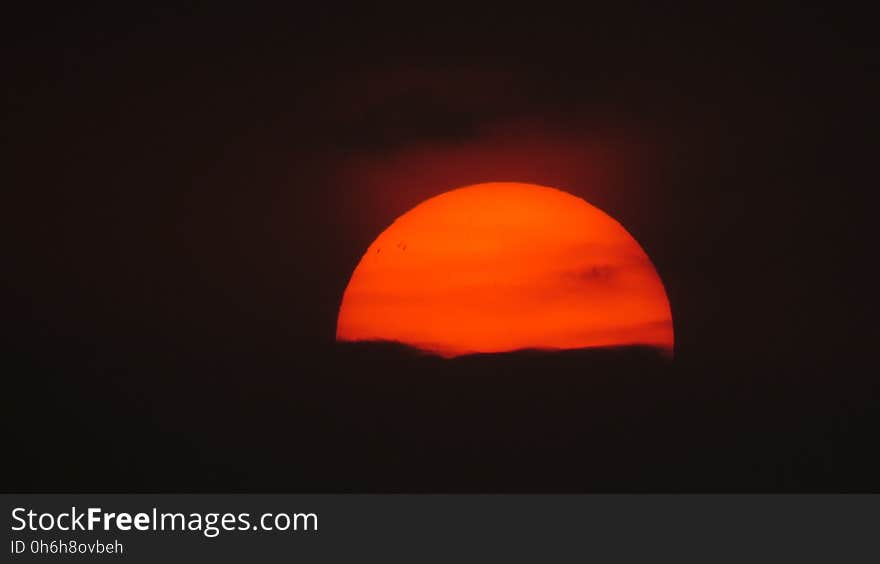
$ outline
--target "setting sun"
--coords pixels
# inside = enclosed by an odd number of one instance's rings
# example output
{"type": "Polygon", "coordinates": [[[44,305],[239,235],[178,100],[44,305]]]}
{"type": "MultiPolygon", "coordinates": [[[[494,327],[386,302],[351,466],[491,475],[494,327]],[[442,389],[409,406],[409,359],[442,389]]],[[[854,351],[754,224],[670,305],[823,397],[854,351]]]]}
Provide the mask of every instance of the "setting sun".
{"type": "Polygon", "coordinates": [[[522,183],[485,183],[452,190],[425,201],[397,219],[369,246],[353,273],[344,294],[338,318],[337,339],[343,341],[383,340],[400,342],[449,357],[475,352],[500,352],[527,348],[562,349],[640,344],[654,346],[672,352],[674,341],[671,313],[665,289],[651,261],[633,237],[613,218],[581,199],[557,189],[522,183]]]}

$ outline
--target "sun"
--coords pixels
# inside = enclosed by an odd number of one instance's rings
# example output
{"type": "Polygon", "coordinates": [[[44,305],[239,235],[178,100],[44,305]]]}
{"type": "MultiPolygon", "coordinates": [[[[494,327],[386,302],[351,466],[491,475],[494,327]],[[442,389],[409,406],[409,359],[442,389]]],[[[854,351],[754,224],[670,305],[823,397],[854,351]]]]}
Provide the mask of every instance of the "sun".
{"type": "Polygon", "coordinates": [[[626,345],[650,345],[672,353],[674,342],[671,312],[665,289],[651,261],[639,244],[617,221],[585,201],[561,190],[532,184],[501,182],[472,185],[456,189],[426,200],[397,219],[369,246],[350,278],[339,310],[336,338],[341,341],[391,340],[449,357],[478,352],[501,352],[527,348],[562,349],[626,345]]]}

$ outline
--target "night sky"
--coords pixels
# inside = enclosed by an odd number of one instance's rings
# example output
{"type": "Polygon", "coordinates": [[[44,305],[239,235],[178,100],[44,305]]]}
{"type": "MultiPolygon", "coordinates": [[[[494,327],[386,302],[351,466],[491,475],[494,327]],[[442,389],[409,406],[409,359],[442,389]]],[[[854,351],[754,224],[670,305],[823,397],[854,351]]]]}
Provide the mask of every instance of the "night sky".
{"type": "MultiPolygon", "coordinates": [[[[248,10],[236,8],[166,9],[57,7],[5,15],[3,213],[4,411],[13,416],[11,454],[17,458],[3,489],[363,491],[852,490],[877,490],[880,462],[871,443],[880,427],[876,385],[875,167],[877,119],[876,43],[855,15],[818,9],[621,7],[437,8],[413,6],[407,9],[289,7],[285,12],[248,10]],[[425,199],[458,186],[488,181],[523,181],[553,186],[580,196],[620,221],[647,251],[667,287],[677,335],[673,374],[697,386],[675,388],[710,411],[731,414],[698,438],[671,440],[669,452],[697,457],[647,479],[608,472],[558,485],[546,474],[468,481],[465,462],[456,481],[426,463],[399,482],[383,451],[406,461],[415,454],[405,439],[371,448],[375,437],[353,442],[369,468],[357,479],[338,470],[353,459],[328,445],[347,436],[342,426],[316,424],[321,414],[346,412],[336,401],[353,393],[346,382],[399,377],[416,387],[420,373],[346,361],[333,339],[342,292],[363,251],[392,220],[425,199]],[[319,413],[292,424],[278,413],[319,413]],[[303,448],[304,458],[276,454],[303,448]]],[[[528,361],[534,386],[555,386],[538,362],[528,361]]],[[[476,469],[512,461],[508,451],[500,458],[471,458],[476,469]]],[[[698,429],[708,424],[695,416],[669,428],[698,429]]],[[[385,411],[387,397],[360,413],[385,411]]],[[[634,445],[650,443],[636,425],[634,445]]]]}

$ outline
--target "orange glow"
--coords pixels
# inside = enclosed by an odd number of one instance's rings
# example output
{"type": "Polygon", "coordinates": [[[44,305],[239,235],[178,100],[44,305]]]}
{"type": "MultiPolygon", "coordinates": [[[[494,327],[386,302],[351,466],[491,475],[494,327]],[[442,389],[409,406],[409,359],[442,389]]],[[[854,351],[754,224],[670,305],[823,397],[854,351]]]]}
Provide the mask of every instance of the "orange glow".
{"type": "Polygon", "coordinates": [[[378,340],[397,341],[446,356],[478,352],[499,352],[527,348],[562,349],[635,344],[653,345],[672,352],[674,340],[670,308],[663,284],[643,249],[618,222],[585,201],[560,190],[524,183],[485,183],[452,190],[425,201],[397,219],[370,245],[353,273],[344,294],[337,322],[337,341],[378,340]]]}

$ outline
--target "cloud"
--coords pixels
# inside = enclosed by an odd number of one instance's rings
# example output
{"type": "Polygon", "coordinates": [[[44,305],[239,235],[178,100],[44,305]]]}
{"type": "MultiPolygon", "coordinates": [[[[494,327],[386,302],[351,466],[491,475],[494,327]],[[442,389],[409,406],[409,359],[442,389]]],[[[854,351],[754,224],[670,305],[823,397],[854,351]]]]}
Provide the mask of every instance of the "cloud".
{"type": "Polygon", "coordinates": [[[619,268],[609,264],[597,264],[580,269],[571,271],[567,271],[563,273],[563,278],[583,282],[598,282],[607,283],[612,281],[618,277],[619,273],[619,268]]]}

